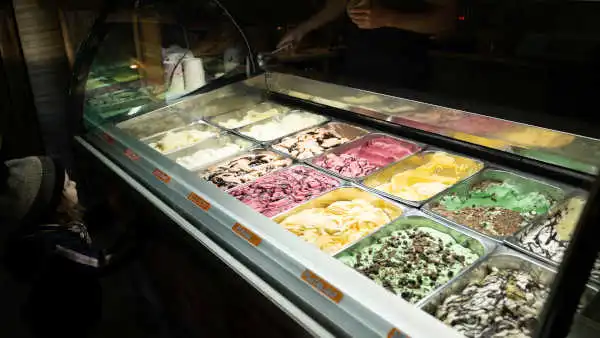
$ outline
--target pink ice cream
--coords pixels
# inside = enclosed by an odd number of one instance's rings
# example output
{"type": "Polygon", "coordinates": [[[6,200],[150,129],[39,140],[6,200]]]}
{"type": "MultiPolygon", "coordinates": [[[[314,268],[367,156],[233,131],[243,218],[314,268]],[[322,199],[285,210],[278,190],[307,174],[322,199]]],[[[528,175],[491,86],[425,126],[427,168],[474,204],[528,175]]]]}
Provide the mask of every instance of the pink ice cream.
{"type": "Polygon", "coordinates": [[[378,169],[397,161],[419,150],[418,147],[413,144],[388,137],[381,136],[362,143],[357,143],[357,145],[338,154],[332,153],[316,158],[313,163],[316,165],[340,174],[345,177],[353,178],[366,176],[378,169]]]}
{"type": "Polygon", "coordinates": [[[460,132],[484,135],[514,128],[514,124],[510,122],[485,116],[469,115],[465,115],[462,119],[455,121],[451,121],[443,126],[451,130],[460,132]]]}
{"type": "Polygon", "coordinates": [[[338,186],[339,186],[339,181],[314,169],[304,166],[295,166],[290,168],[265,176],[248,185],[235,188],[229,192],[229,193],[265,216],[270,217],[282,212],[290,209],[296,205],[306,201],[338,186]]]}

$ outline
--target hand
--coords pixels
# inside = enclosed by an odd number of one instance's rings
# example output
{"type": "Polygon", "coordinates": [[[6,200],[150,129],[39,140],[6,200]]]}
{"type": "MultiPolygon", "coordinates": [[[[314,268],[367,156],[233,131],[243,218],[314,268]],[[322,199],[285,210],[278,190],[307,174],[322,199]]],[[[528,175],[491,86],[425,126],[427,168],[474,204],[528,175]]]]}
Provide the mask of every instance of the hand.
{"type": "Polygon", "coordinates": [[[301,41],[307,33],[307,31],[302,25],[297,27],[286,33],[286,34],[280,41],[277,46],[278,49],[287,45],[289,49],[295,50],[298,46],[301,41]]]}
{"type": "Polygon", "coordinates": [[[374,29],[384,27],[388,27],[392,25],[394,19],[395,11],[389,10],[382,8],[373,8],[371,9],[352,9],[348,11],[349,16],[353,23],[357,25],[360,29],[374,29]]]}

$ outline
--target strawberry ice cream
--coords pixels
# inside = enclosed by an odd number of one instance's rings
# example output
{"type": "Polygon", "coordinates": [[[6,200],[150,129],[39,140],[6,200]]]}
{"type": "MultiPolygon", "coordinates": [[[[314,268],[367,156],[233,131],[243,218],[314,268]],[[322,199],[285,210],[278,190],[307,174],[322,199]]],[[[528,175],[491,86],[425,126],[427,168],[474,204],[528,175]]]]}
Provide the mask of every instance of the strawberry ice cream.
{"type": "Polygon", "coordinates": [[[259,212],[268,217],[271,217],[334,188],[340,185],[339,181],[329,176],[309,167],[298,165],[263,177],[248,185],[242,186],[229,191],[230,194],[259,212]]]}
{"type": "Polygon", "coordinates": [[[350,144],[349,147],[338,152],[333,152],[317,158],[313,161],[313,164],[334,172],[346,177],[351,178],[363,177],[368,175],[378,169],[388,165],[414,153],[419,150],[418,146],[412,143],[386,136],[379,135],[350,144]]]}

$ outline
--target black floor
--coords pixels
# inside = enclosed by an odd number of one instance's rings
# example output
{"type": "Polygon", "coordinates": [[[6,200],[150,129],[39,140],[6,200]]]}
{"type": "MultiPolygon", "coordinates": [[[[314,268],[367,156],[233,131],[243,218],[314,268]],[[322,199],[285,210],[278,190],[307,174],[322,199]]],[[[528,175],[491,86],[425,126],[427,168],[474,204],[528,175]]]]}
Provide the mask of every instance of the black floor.
{"type": "MultiPolygon", "coordinates": [[[[156,318],[156,312],[149,303],[146,296],[142,294],[139,285],[139,275],[134,266],[130,266],[102,280],[104,294],[103,305],[103,318],[91,338],[118,337],[168,338],[173,337],[165,328],[160,318],[156,318]]],[[[0,270],[0,330],[2,337],[23,338],[31,337],[27,328],[21,319],[19,310],[26,296],[27,288],[14,282],[10,276],[4,270],[0,270]]]]}

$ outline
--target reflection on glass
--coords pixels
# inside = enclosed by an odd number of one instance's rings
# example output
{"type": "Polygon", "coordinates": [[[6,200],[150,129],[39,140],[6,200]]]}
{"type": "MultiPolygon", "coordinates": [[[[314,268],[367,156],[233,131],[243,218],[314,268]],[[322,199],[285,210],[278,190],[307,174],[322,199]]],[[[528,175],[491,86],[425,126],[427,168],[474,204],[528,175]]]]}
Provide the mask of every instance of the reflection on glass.
{"type": "Polygon", "coordinates": [[[241,36],[233,24],[219,9],[204,1],[200,1],[183,13],[173,6],[156,5],[140,8],[133,13],[119,12],[112,15],[108,18],[109,31],[99,47],[93,61],[85,87],[85,113],[96,121],[119,120],[143,113],[148,109],[131,109],[150,104],[156,109],[184,95],[200,88],[214,81],[245,73],[247,52],[241,36]]]}
{"type": "Polygon", "coordinates": [[[600,167],[600,141],[593,139],[562,132],[452,109],[427,104],[347,87],[340,86],[284,74],[270,74],[269,88],[274,91],[326,105],[351,111],[355,113],[430,132],[490,148],[497,149],[518,154],[522,156],[574,170],[596,175],[600,167]]]}

